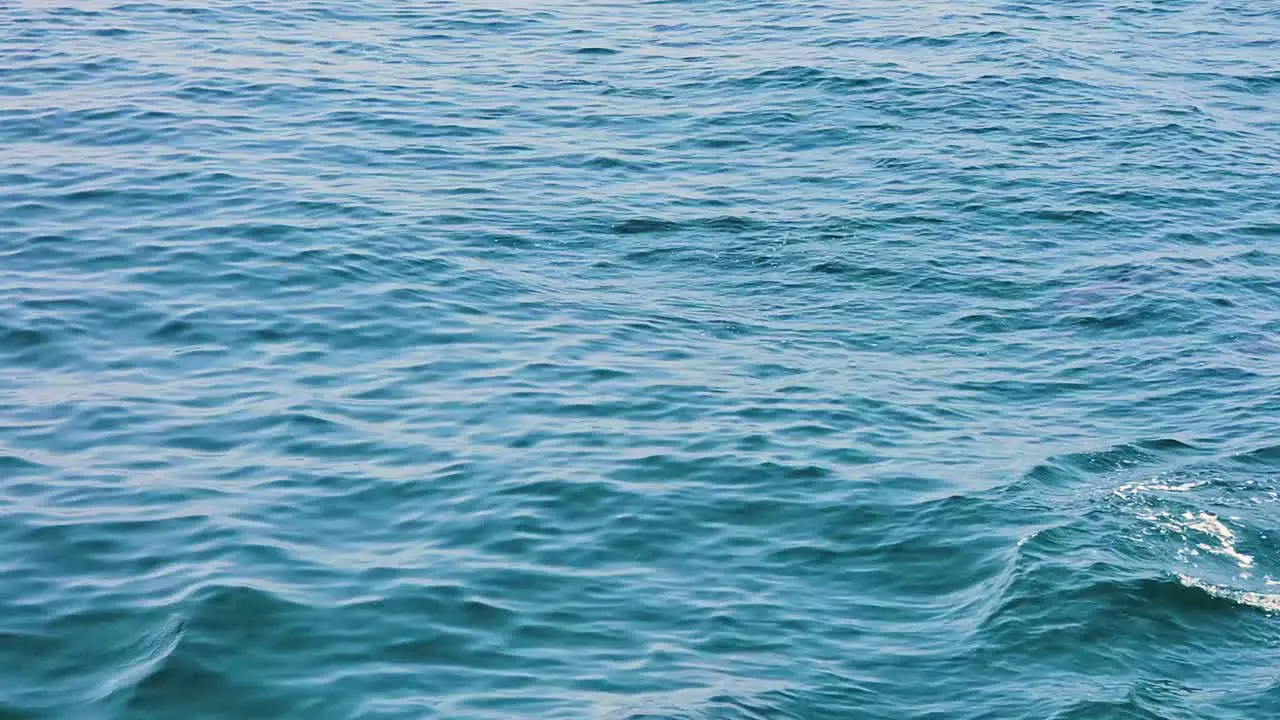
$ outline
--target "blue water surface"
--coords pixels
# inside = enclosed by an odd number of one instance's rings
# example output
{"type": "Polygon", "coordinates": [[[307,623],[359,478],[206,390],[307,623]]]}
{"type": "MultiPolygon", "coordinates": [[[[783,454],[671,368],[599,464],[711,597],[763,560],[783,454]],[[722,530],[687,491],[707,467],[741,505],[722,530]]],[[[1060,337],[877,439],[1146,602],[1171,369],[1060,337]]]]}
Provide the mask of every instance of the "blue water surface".
{"type": "Polygon", "coordinates": [[[1262,0],[869,0],[857,2],[524,0],[0,1],[0,719],[407,719],[1280,718],[1280,8],[1262,0]]]}

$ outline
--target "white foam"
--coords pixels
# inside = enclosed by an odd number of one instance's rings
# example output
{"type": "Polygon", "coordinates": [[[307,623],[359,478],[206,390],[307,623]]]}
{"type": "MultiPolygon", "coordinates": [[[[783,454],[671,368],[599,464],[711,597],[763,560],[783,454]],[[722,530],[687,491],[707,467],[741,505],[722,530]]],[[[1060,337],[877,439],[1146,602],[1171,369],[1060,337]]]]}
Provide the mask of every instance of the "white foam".
{"type": "Polygon", "coordinates": [[[1118,495],[1123,496],[1127,495],[1131,496],[1143,492],[1151,491],[1172,492],[1187,492],[1205,484],[1204,481],[1190,481],[1178,484],[1172,484],[1155,481],[1129,483],[1119,486],[1113,492],[1118,495]]]}
{"type": "MultiPolygon", "coordinates": [[[[1215,514],[1203,511],[1188,511],[1177,514],[1165,510],[1150,508],[1139,508],[1136,513],[1137,517],[1165,531],[1177,533],[1195,544],[1181,552],[1185,555],[1198,556],[1201,551],[1228,558],[1243,570],[1252,569],[1255,563],[1254,557],[1236,548],[1237,537],[1234,531],[1215,514]]],[[[1113,491],[1118,496],[1128,498],[1147,492],[1188,492],[1204,485],[1206,481],[1189,481],[1181,483],[1171,483],[1154,479],[1121,485],[1113,491]]],[[[1233,517],[1227,519],[1236,520],[1240,518],[1233,517]]]]}
{"type": "Polygon", "coordinates": [[[1206,512],[1193,513],[1188,511],[1183,513],[1184,527],[1188,530],[1197,531],[1211,537],[1217,544],[1202,542],[1198,543],[1198,547],[1208,552],[1227,557],[1233,559],[1241,569],[1252,568],[1255,559],[1250,555],[1238,551],[1235,546],[1236,537],[1233,531],[1223,523],[1216,515],[1206,512]]]}
{"type": "Polygon", "coordinates": [[[1280,612],[1280,594],[1276,594],[1237,590],[1216,585],[1179,573],[1177,577],[1184,586],[1197,588],[1213,596],[1229,600],[1239,604],[1254,607],[1265,611],[1269,613],[1280,612]]]}

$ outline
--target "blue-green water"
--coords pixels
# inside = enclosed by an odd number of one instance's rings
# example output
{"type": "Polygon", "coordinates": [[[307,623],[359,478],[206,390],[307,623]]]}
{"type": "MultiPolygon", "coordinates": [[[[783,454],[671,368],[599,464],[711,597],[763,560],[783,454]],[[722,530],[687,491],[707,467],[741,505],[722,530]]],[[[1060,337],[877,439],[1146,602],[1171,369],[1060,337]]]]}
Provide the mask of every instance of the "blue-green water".
{"type": "Polygon", "coordinates": [[[1280,712],[1280,146],[1280,14],[1271,3],[1210,0],[763,2],[349,2],[58,3],[8,0],[0,8],[0,718],[11,719],[396,718],[671,719],[1000,718],[1270,718],[1280,712]]]}

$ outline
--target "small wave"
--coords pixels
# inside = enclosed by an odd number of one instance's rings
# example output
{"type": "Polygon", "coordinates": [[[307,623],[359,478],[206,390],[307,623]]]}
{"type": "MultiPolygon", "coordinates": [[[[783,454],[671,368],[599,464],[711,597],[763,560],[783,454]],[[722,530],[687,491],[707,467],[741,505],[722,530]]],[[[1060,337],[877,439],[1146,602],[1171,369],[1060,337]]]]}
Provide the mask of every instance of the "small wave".
{"type": "Polygon", "coordinates": [[[158,669],[179,646],[187,623],[179,616],[175,615],[153,632],[143,637],[132,650],[134,655],[127,661],[121,662],[115,672],[102,681],[95,694],[95,701],[101,701],[127,689],[135,687],[158,669]]]}
{"type": "Polygon", "coordinates": [[[791,717],[782,706],[792,695],[785,683],[758,679],[732,678],[718,678],[709,686],[697,686],[665,692],[641,693],[623,698],[610,694],[601,694],[594,699],[592,716],[602,720],[647,720],[660,717],[684,720],[696,720],[707,717],[740,717],[744,718],[769,717],[791,717]]]}
{"type": "MultiPolygon", "coordinates": [[[[1243,606],[1247,606],[1259,609],[1269,613],[1280,612],[1280,594],[1240,590],[1230,588],[1206,582],[1179,572],[1176,576],[1185,587],[1198,589],[1213,597],[1227,600],[1243,606]]],[[[1278,584],[1269,579],[1267,585],[1278,584]]]]}

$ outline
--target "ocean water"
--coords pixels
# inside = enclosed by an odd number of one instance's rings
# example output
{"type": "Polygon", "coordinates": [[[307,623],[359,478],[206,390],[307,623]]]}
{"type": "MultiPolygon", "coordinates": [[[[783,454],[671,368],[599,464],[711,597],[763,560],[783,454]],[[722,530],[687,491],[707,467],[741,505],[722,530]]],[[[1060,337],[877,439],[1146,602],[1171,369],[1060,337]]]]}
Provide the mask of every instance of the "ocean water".
{"type": "Polygon", "coordinates": [[[3,719],[407,719],[1267,718],[1280,716],[1280,15],[1273,2],[1230,0],[663,1],[46,2],[0,1],[0,715],[3,719]]]}

